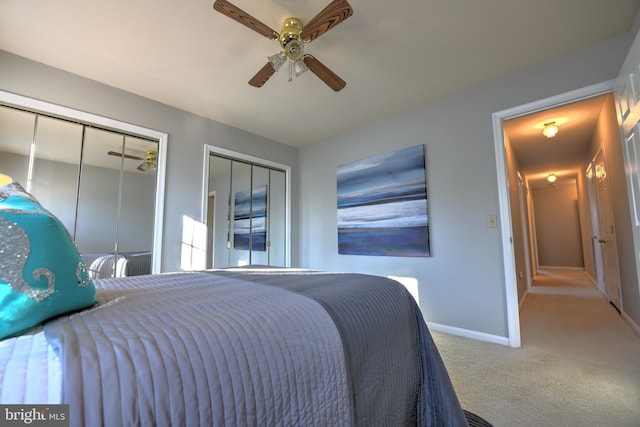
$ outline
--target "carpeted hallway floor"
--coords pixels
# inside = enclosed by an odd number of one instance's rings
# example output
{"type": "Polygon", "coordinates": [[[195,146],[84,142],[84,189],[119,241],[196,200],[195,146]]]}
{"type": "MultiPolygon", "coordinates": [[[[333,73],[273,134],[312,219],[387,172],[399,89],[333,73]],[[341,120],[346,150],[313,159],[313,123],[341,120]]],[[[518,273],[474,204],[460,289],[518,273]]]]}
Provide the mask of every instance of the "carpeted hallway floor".
{"type": "Polygon", "coordinates": [[[432,332],[463,407],[486,419],[496,427],[533,426],[640,426],[640,339],[612,306],[604,298],[562,295],[557,295],[529,294],[520,310],[522,347],[518,349],[432,332]]]}

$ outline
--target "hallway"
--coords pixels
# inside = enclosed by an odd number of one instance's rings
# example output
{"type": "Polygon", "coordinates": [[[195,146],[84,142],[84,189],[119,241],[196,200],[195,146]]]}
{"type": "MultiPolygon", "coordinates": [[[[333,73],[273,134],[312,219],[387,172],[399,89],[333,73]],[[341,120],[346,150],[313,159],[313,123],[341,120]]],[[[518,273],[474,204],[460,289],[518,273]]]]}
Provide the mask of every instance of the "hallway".
{"type": "Polygon", "coordinates": [[[538,273],[534,278],[529,293],[534,294],[563,295],[572,296],[595,297],[603,297],[585,271],[581,269],[573,269],[553,267],[546,267],[538,269],[538,273]]]}

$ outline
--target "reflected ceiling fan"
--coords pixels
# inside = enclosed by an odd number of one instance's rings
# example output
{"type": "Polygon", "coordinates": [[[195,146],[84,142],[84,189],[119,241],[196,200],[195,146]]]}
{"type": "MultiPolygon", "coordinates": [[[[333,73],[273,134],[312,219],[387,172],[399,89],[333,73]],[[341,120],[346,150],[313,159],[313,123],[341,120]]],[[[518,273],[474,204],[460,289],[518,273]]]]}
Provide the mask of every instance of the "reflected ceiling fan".
{"type": "Polygon", "coordinates": [[[114,151],[108,151],[108,155],[119,157],[124,157],[125,159],[129,159],[139,161],[143,161],[136,169],[142,172],[147,172],[152,171],[157,169],[157,152],[154,150],[148,149],[150,150],[146,150],[142,157],[125,153],[118,152],[114,151]]]}
{"type": "Polygon", "coordinates": [[[339,91],[346,86],[346,82],[313,56],[304,53],[304,45],[314,40],[352,15],[353,11],[347,0],[334,0],[304,26],[300,20],[294,17],[285,19],[280,34],[247,13],[225,0],[216,0],[213,5],[214,9],[268,38],[279,42],[283,50],[275,55],[268,57],[269,61],[248,81],[250,85],[256,87],[262,87],[273,74],[289,59],[289,81],[306,71],[310,70],[325,83],[335,91],[339,91]]]}

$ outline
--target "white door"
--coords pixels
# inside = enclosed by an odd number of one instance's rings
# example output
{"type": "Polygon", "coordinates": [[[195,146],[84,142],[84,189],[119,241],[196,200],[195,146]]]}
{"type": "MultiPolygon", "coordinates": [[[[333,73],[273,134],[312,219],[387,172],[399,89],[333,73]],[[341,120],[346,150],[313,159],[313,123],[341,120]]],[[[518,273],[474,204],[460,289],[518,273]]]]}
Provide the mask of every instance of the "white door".
{"type": "Polygon", "coordinates": [[[588,194],[592,233],[591,240],[596,278],[598,290],[604,295],[607,296],[607,291],[604,273],[602,246],[599,241],[598,228],[599,230],[598,216],[597,193],[597,186],[595,168],[593,160],[588,166],[586,171],[587,181],[587,188],[588,194]]]}
{"type": "Polygon", "coordinates": [[[625,165],[625,172],[629,202],[636,268],[638,279],[637,284],[640,284],[640,134],[640,33],[631,48],[615,85],[616,106],[620,130],[623,141],[623,154],[625,165]]]}
{"type": "Polygon", "coordinates": [[[599,150],[593,161],[595,167],[596,189],[596,195],[598,215],[598,241],[601,246],[601,252],[603,257],[602,264],[604,268],[604,280],[606,284],[607,295],[610,302],[621,311],[620,286],[620,281],[619,277],[617,245],[613,216],[609,181],[607,175],[607,169],[603,151],[599,150]]]}

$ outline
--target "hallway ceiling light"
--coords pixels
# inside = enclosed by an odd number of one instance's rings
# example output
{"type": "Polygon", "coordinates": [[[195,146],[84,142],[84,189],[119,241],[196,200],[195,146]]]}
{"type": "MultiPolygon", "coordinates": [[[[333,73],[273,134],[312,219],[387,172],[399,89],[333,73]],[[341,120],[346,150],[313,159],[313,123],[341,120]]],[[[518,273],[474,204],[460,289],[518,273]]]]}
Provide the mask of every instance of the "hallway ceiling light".
{"type": "Polygon", "coordinates": [[[544,124],[544,128],[542,132],[544,136],[548,138],[552,138],[557,134],[559,129],[558,128],[555,121],[553,121],[544,124]]]}
{"type": "Polygon", "coordinates": [[[557,178],[556,174],[552,173],[547,176],[547,181],[551,184],[555,183],[557,179],[557,178]]]}

